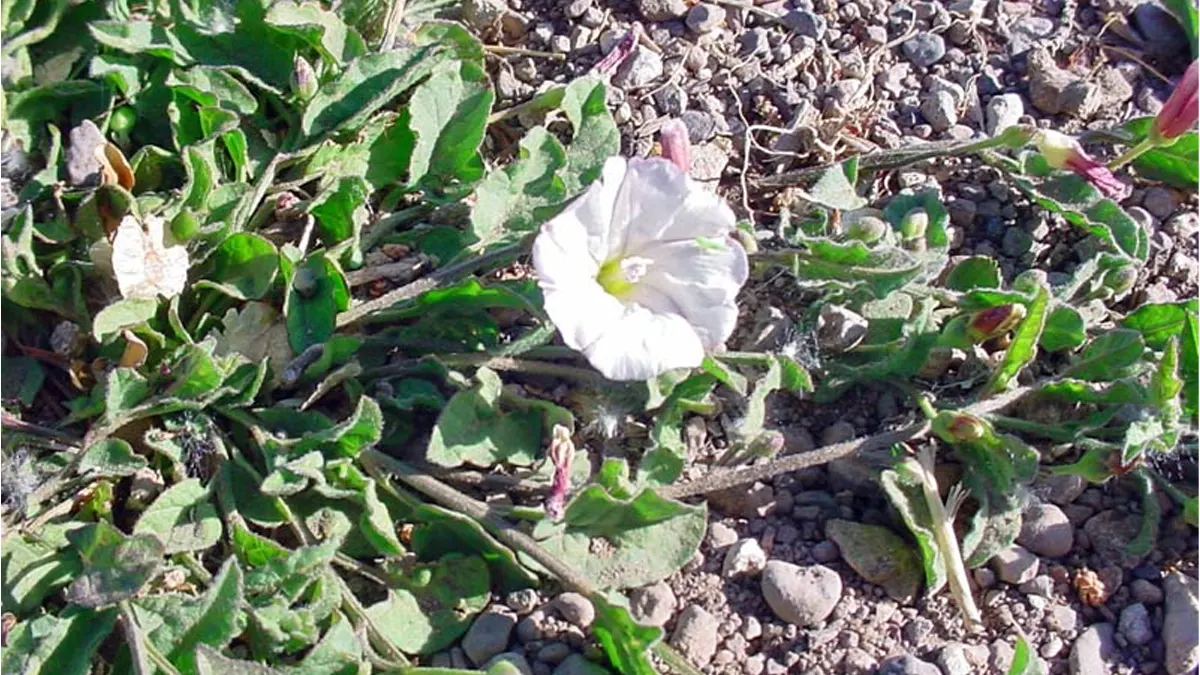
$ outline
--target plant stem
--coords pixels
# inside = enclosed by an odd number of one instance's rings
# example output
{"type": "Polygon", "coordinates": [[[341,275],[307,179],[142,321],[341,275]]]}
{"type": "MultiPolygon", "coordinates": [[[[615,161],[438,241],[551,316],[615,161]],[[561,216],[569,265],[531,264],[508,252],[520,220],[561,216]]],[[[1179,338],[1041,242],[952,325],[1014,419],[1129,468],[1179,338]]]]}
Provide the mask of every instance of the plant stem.
{"type": "Polygon", "coordinates": [[[396,228],[432,211],[429,205],[421,203],[392,213],[376,221],[361,237],[360,248],[364,253],[370,251],[383,238],[394,232],[396,228]]]}
{"type": "Polygon", "coordinates": [[[564,54],[533,50],[523,48],[498,45],[484,45],[484,50],[489,53],[500,56],[506,56],[511,55],[536,57],[562,61],[566,59],[566,55],[564,54]]]}
{"type": "Polygon", "coordinates": [[[951,500],[954,504],[948,509],[941,499],[934,470],[935,452],[926,446],[917,462],[922,473],[921,487],[933,523],[936,546],[943,553],[945,569],[952,595],[972,627],[980,626],[982,621],[980,612],[974,601],[966,575],[966,568],[954,529],[954,516],[961,499],[961,493],[952,491],[951,500]]]}
{"type": "MultiPolygon", "coordinates": [[[[764,464],[735,470],[717,472],[691,481],[665,486],[657,490],[661,497],[679,499],[706,494],[768,479],[781,474],[823,464],[861,452],[888,448],[895,444],[923,436],[929,429],[929,422],[922,421],[901,429],[825,446],[812,451],[780,458],[764,464]]],[[[1003,394],[966,407],[963,412],[975,415],[983,415],[1002,409],[1036,388],[1036,385],[1017,388],[1003,394]]]]}
{"type": "MultiPolygon", "coordinates": [[[[361,457],[365,462],[394,475],[407,485],[445,507],[473,518],[479,522],[502,543],[529,556],[569,588],[581,594],[591,596],[597,594],[597,590],[588,579],[541,547],[537,542],[514,526],[495,516],[490,507],[419,471],[407,464],[375,450],[365,450],[361,457]]],[[[653,648],[660,657],[672,664],[673,668],[688,675],[700,675],[698,671],[665,642],[657,642],[653,648]]]]}
{"type": "Polygon", "coordinates": [[[362,303],[339,314],[336,321],[336,327],[341,328],[358,322],[373,312],[389,307],[401,301],[414,298],[424,293],[471,274],[480,269],[522,255],[532,243],[532,237],[528,237],[516,243],[442,268],[424,277],[367,302],[362,303]]]}
{"type": "Polygon", "coordinates": [[[1109,169],[1114,171],[1137,158],[1139,156],[1152,149],[1158,145],[1156,141],[1148,137],[1126,151],[1108,165],[1109,169]]]}
{"type": "MultiPolygon", "coordinates": [[[[610,382],[597,372],[579,367],[557,363],[492,355],[488,353],[479,354],[450,354],[438,356],[437,360],[447,367],[486,367],[494,370],[560,377],[596,385],[604,385],[610,382]]],[[[364,373],[364,378],[373,379],[398,376],[412,372],[418,365],[417,360],[407,360],[372,369],[364,373]]]]}

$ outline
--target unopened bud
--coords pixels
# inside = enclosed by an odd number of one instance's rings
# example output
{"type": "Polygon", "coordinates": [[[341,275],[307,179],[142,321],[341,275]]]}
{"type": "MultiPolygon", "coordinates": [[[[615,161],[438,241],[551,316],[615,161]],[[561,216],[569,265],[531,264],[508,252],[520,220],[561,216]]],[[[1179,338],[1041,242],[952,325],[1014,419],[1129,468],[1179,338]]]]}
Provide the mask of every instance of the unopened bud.
{"type": "Polygon", "coordinates": [[[691,146],[688,129],[680,119],[671,119],[660,129],[660,136],[663,158],[669,160],[679,168],[685,175],[689,174],[691,167],[691,146]]]}
{"type": "Polygon", "coordinates": [[[753,233],[739,227],[734,229],[731,234],[734,239],[740,243],[745,252],[749,255],[753,255],[757,253],[759,248],[757,239],[753,233]]]}
{"type": "Polygon", "coordinates": [[[900,231],[904,239],[912,239],[924,237],[929,223],[929,216],[923,208],[915,208],[907,213],[901,222],[900,231]]]}
{"type": "Polygon", "coordinates": [[[311,65],[302,57],[298,55],[295,57],[291,79],[292,93],[302,101],[308,101],[315,95],[318,86],[317,77],[311,65]]]}
{"type": "Polygon", "coordinates": [[[1132,265],[1124,265],[1122,267],[1108,271],[1104,277],[1104,285],[1116,294],[1121,294],[1131,289],[1136,282],[1139,274],[1137,268],[1132,265]]]}
{"type": "Polygon", "coordinates": [[[1006,146],[1011,148],[1018,149],[1022,148],[1029,144],[1034,138],[1035,130],[1031,125],[1016,124],[1005,128],[999,136],[1000,141],[1006,146]]]}
{"type": "Polygon", "coordinates": [[[312,298],[318,290],[318,281],[315,273],[307,267],[301,267],[295,271],[295,275],[292,281],[292,287],[301,298],[308,299],[312,298]]]}
{"type": "Polygon", "coordinates": [[[888,229],[888,224],[881,219],[873,216],[864,216],[848,224],[846,231],[846,236],[851,239],[859,240],[865,243],[872,243],[877,241],[884,237],[888,229]]]}
{"type": "Polygon", "coordinates": [[[959,413],[961,414],[949,414],[950,418],[945,424],[945,437],[952,442],[969,442],[979,440],[987,434],[987,429],[983,421],[971,415],[959,413]]]}
{"type": "Polygon", "coordinates": [[[967,335],[975,344],[1004,334],[1016,327],[1024,318],[1026,314],[1026,309],[1024,305],[1013,303],[990,308],[975,313],[971,318],[967,328],[967,335]]]}

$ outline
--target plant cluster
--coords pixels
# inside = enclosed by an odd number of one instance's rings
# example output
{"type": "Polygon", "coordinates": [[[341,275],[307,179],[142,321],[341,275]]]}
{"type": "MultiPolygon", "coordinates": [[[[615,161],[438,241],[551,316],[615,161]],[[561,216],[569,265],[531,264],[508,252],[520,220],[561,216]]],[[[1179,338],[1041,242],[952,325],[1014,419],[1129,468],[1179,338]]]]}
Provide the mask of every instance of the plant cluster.
{"type": "MultiPolygon", "coordinates": [[[[679,672],[695,671],[650,628],[633,622],[621,591],[666,579],[695,555],[707,526],[707,506],[681,500],[706,490],[678,483],[688,456],[684,425],[693,416],[726,418],[725,484],[781,468],[782,435],[767,426],[768,397],[804,396],[831,402],[855,387],[899,387],[929,419],[907,437],[929,430],[964,466],[963,484],[943,503],[932,471],[933,451],[897,449],[879,480],[922,551],[930,593],[949,583],[970,619],[978,616],[963,574],[1012,542],[1020,528],[1021,489],[1041,471],[1077,473],[1096,483],[1127,475],[1145,494],[1142,548],[1154,545],[1162,489],[1195,526],[1197,496],[1157,472],[1155,458],[1193,449],[1198,407],[1197,302],[1122,306],[1149,255],[1147,231],[1108,196],[1124,182],[1067,140],[1015,126],[986,141],[851,159],[817,171],[800,187],[809,207],[780,219],[776,246],[758,248],[752,229],[666,159],[619,159],[620,136],[606,105],[606,74],[635,44],[632,34],[589,76],[546,88],[516,110],[496,111],[482,43],[456,23],[432,20],[438,3],[409,3],[403,24],[373,3],[345,2],[337,10],[289,0],[68,3],[25,0],[3,5],[5,175],[14,194],[3,218],[3,669],[27,673],[291,673],[295,675],[441,671],[420,665],[460,637],[493,595],[553,581],[591,597],[602,662],[623,674],[652,673],[651,652],[679,672]],[[1092,254],[1059,279],[1034,269],[1006,282],[994,260],[972,257],[950,266],[947,211],[936,191],[891,195],[880,210],[867,208],[860,173],[935,157],[970,155],[995,167],[1032,202],[1093,237],[1092,254]],[[782,351],[725,352],[742,282],[783,268],[810,299],[798,328],[808,332],[837,312],[861,316],[866,329],[814,359],[782,351]],[[484,503],[456,488],[470,478],[501,481],[520,498],[484,503]],[[1053,420],[987,407],[988,398],[1019,395],[1061,416],[1053,420]],[[962,406],[935,401],[954,353],[970,365],[957,370],[962,406]],[[521,119],[520,141],[506,144],[491,128],[521,119]],[[651,339],[667,325],[690,349],[651,339]],[[588,316],[593,299],[612,315],[588,316]],[[601,319],[626,321],[615,335],[601,319]]],[[[1109,131],[1135,178],[1197,189],[1194,67],[1179,88],[1194,101],[1109,131]]],[[[687,143],[674,126],[663,135],[665,155],[686,167],[687,143]]]]}

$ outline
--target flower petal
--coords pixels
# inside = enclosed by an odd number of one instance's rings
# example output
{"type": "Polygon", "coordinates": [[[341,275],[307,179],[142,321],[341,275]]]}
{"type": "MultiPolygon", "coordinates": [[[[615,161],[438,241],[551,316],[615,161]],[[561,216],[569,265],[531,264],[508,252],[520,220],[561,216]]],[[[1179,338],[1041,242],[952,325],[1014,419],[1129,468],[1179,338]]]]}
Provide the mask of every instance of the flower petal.
{"type": "Polygon", "coordinates": [[[583,350],[591,365],[608,379],[622,381],[646,380],[674,368],[698,367],[704,358],[704,349],[697,334],[683,317],[677,314],[659,314],[639,305],[629,305],[627,310],[616,322],[608,324],[600,338],[583,350]]]}
{"type": "Polygon", "coordinates": [[[614,157],[606,160],[600,177],[579,197],[543,227],[543,233],[547,228],[558,229],[560,223],[573,222],[586,233],[588,251],[597,265],[608,259],[612,251],[611,242],[624,240],[625,222],[614,222],[614,210],[627,173],[626,160],[622,157],[614,157]]]}
{"type": "Polygon", "coordinates": [[[633,300],[659,313],[677,313],[691,323],[705,350],[710,351],[723,344],[733,332],[738,314],[736,298],[748,276],[748,261],[744,250],[738,242],[726,237],[715,241],[706,239],[667,242],[646,249],[641,253],[652,260],[646,275],[634,289],[633,300]]]}
{"type": "Polygon", "coordinates": [[[543,289],[548,285],[570,285],[589,279],[595,279],[600,264],[589,252],[589,240],[587,230],[577,217],[560,215],[544,225],[535,240],[532,250],[533,263],[543,289]]]}
{"type": "Polygon", "coordinates": [[[555,284],[543,284],[544,308],[554,324],[559,330],[565,343],[573,349],[582,351],[594,343],[619,320],[626,310],[619,300],[606,292],[593,279],[573,283],[555,284]]]}
{"type": "Polygon", "coordinates": [[[146,235],[137,219],[132,216],[125,216],[119,224],[112,242],[111,264],[122,298],[152,298],[155,294],[147,283],[146,259],[150,246],[146,235]]]}
{"type": "Polygon", "coordinates": [[[658,158],[630,160],[624,188],[618,200],[615,217],[623,217],[629,222],[628,231],[622,250],[628,255],[639,254],[644,247],[661,242],[689,239],[700,236],[721,237],[733,229],[736,220],[731,209],[720,197],[689,178],[671,162],[658,158]]]}

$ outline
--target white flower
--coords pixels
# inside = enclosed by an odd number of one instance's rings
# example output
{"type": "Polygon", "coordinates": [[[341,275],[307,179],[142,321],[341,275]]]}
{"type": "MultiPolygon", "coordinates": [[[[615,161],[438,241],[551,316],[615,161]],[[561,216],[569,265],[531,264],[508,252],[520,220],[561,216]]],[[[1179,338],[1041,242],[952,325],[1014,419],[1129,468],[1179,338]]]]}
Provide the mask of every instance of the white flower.
{"type": "Polygon", "coordinates": [[[735,299],[748,274],[747,256],[741,245],[729,236],[736,222],[732,211],[719,197],[696,184],[668,160],[616,158],[607,160],[600,178],[578,199],[543,227],[533,246],[533,259],[545,300],[545,309],[569,346],[583,352],[591,364],[608,379],[642,381],[671,369],[698,366],[706,354],[723,345],[734,329],[738,312],[735,299]]]}
{"type": "Polygon", "coordinates": [[[125,216],[119,225],[112,243],[112,267],[122,298],[152,299],[160,295],[170,298],[181,293],[186,283],[189,263],[186,247],[182,246],[167,246],[164,240],[164,219],[152,215],[145,219],[146,230],[133,216],[125,216]]]}

